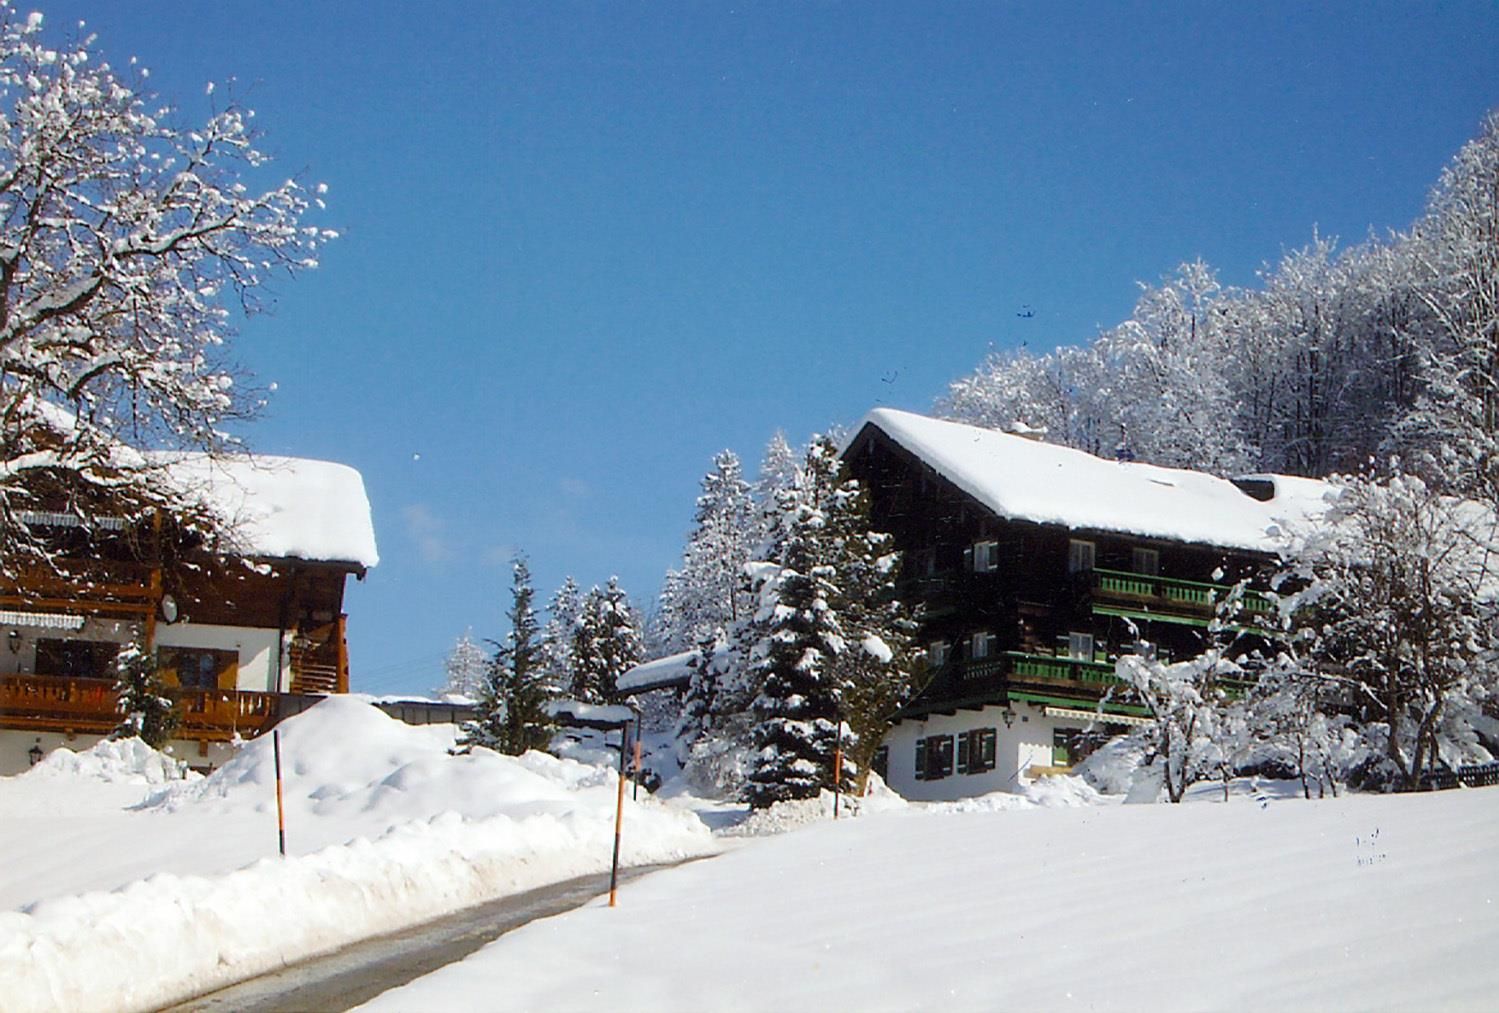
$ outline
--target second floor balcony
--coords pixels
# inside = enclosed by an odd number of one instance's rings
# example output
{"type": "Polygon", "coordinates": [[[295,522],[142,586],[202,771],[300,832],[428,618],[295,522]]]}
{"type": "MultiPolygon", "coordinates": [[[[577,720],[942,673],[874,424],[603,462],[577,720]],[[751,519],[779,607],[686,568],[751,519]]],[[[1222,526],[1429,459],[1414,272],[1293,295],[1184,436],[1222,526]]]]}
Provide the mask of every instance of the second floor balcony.
{"type": "MultiPolygon", "coordinates": [[[[1234,589],[1227,585],[1193,581],[1156,575],[1094,568],[1092,572],[1092,608],[1095,613],[1180,622],[1204,627],[1213,620],[1220,605],[1230,598],[1234,589]]],[[[1278,602],[1262,592],[1247,590],[1242,593],[1239,612],[1233,621],[1242,626],[1269,627],[1278,612],[1278,602]]]]}

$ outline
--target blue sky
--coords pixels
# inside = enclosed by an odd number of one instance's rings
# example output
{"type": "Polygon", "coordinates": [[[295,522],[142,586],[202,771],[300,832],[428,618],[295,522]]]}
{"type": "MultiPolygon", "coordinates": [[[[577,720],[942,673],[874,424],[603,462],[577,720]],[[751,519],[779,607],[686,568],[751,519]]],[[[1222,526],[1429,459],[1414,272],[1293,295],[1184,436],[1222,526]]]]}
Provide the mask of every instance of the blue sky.
{"type": "Polygon", "coordinates": [[[442,658],[458,634],[502,635],[512,551],[527,551],[542,599],[570,572],[585,586],[615,575],[645,605],[680,552],[700,475],[724,446],[753,464],[777,427],[796,441],[882,404],[922,410],[993,348],[1081,341],[1128,315],[1137,286],[1201,256],[1230,284],[1253,284],[1257,268],[1320,232],[1350,241],[1411,222],[1442,166],[1499,100],[1499,9],[1493,4],[702,4],[158,3],[38,3],[56,39],[83,18],[113,63],[139,56],[161,96],[201,119],[209,80],[256,110],[279,171],[330,185],[326,225],[343,231],[317,271],[277,288],[277,312],[244,325],[235,352],[261,381],[278,385],[269,413],[248,434],[256,450],[346,461],[365,474],[383,561],[348,597],[355,689],[420,692],[440,683],[442,658]]]}

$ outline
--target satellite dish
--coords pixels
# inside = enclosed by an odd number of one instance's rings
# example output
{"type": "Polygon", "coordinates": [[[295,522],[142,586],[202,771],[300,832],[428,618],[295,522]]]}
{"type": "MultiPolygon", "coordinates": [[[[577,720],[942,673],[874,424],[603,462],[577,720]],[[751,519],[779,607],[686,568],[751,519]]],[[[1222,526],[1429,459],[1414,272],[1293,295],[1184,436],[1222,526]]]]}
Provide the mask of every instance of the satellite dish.
{"type": "Polygon", "coordinates": [[[165,622],[170,624],[176,621],[179,614],[178,605],[173,596],[169,594],[163,596],[160,603],[160,613],[165,622]]]}

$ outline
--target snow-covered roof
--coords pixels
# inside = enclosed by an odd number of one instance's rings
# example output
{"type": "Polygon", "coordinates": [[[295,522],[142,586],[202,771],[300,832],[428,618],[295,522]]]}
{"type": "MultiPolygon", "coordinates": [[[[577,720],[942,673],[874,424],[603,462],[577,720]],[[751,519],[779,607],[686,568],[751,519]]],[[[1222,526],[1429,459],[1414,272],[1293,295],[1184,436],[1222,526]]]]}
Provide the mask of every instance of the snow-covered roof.
{"type": "Polygon", "coordinates": [[[699,657],[699,652],[690,650],[643,663],[632,668],[620,675],[616,683],[619,694],[636,693],[671,687],[687,685],[690,681],[695,663],[699,657]]]}
{"type": "Polygon", "coordinates": [[[1000,517],[1065,527],[1072,530],[1116,532],[1185,543],[1272,553],[1284,551],[1295,537],[1328,509],[1334,488],[1326,483],[1282,476],[1257,476],[1275,486],[1269,500],[1255,499],[1228,480],[1203,473],[1139,463],[1108,460],[1077,450],[1002,432],[891,409],[876,409],[867,415],[863,424],[873,426],[1000,517]]]}
{"type": "Polygon", "coordinates": [[[583,727],[609,727],[633,723],[637,715],[630,707],[622,705],[603,705],[568,699],[550,701],[546,707],[547,713],[562,724],[583,727]]]}
{"type": "Polygon", "coordinates": [[[324,461],[263,455],[215,457],[199,453],[161,452],[150,455],[156,462],[166,465],[172,478],[182,486],[183,492],[213,509],[228,523],[237,549],[246,555],[267,558],[297,558],[311,561],[348,563],[368,568],[379,563],[369,503],[360,472],[345,465],[324,461]]]}

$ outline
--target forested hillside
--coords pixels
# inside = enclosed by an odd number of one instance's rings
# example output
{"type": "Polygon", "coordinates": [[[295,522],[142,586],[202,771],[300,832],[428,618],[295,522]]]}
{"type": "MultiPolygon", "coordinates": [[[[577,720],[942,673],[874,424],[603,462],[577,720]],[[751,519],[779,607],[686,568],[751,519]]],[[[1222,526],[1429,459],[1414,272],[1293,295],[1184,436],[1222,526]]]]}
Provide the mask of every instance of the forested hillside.
{"type": "Polygon", "coordinates": [[[1486,117],[1477,136],[1457,154],[1435,184],[1422,217],[1403,231],[1345,247],[1319,235],[1263,270],[1258,288],[1223,287],[1208,264],[1190,261],[1157,285],[1145,285],[1131,318],[1085,342],[1041,354],[1012,350],[992,354],[975,372],[953,383],[937,409],[949,418],[997,428],[1044,427],[1049,440],[1098,453],[1226,474],[1261,470],[1311,476],[1356,472],[1399,455],[1406,467],[1445,488],[1465,488],[1473,470],[1487,471],[1495,422],[1496,371],[1499,367],[1499,111],[1486,117]]]}

